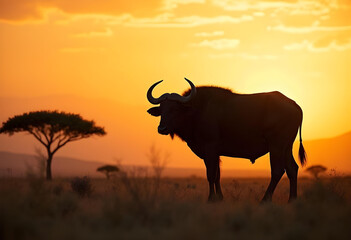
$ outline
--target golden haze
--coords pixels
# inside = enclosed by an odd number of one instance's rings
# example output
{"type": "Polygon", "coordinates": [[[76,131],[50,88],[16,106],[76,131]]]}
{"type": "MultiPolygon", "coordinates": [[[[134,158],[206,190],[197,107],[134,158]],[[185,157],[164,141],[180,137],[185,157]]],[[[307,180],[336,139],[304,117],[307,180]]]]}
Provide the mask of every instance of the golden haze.
{"type": "MultiPolygon", "coordinates": [[[[197,85],[215,85],[228,87],[238,92],[247,93],[278,90],[296,101],[304,109],[303,139],[315,139],[335,136],[351,130],[351,67],[351,1],[277,1],[175,0],[134,1],[130,4],[123,1],[47,1],[16,1],[0,0],[0,72],[1,122],[14,114],[45,108],[79,112],[85,117],[94,119],[106,128],[109,134],[106,138],[82,141],[71,146],[59,153],[104,161],[112,161],[113,157],[121,157],[133,163],[146,164],[145,153],[152,142],[159,144],[173,154],[171,166],[202,166],[202,162],[195,157],[183,143],[158,135],[156,129],[159,120],[146,114],[149,104],[145,97],[146,91],[151,84],[161,79],[166,79],[155,91],[155,95],[167,92],[182,92],[188,87],[183,77],[189,78],[197,85]],[[72,107],[72,97],[87,100],[81,101],[72,107]],[[23,98],[30,99],[25,106],[18,104],[23,98]],[[103,104],[101,99],[109,99],[110,104],[103,104]],[[88,144],[97,148],[84,148],[88,144]]],[[[6,150],[33,152],[33,140],[20,135],[11,137],[1,136],[1,150],[6,150]]],[[[249,165],[240,160],[225,163],[225,167],[245,168],[249,165]]],[[[261,168],[269,168],[267,161],[261,168]]]]}

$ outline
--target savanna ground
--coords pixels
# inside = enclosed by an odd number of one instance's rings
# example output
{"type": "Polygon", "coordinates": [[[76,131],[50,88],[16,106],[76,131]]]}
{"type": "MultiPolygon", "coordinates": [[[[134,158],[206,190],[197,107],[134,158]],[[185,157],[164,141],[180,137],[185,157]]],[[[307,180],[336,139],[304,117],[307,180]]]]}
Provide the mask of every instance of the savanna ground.
{"type": "Polygon", "coordinates": [[[288,180],[284,177],[279,184],[273,197],[273,203],[259,204],[270,179],[240,179],[228,178],[222,180],[225,201],[217,203],[206,203],[208,190],[206,179],[196,177],[177,179],[150,177],[141,172],[134,171],[134,174],[122,175],[109,180],[84,178],[76,179],[55,179],[49,182],[36,178],[16,179],[12,178],[0,179],[0,239],[169,239],[300,239],[351,239],[351,177],[332,176],[318,180],[299,178],[299,199],[290,204],[287,203],[289,190],[288,180]]]}

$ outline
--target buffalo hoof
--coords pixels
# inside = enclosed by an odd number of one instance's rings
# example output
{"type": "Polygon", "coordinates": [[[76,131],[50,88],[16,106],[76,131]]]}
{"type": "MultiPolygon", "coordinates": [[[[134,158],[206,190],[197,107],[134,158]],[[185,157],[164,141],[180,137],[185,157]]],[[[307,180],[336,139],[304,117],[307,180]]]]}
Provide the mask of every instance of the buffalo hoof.
{"type": "Polygon", "coordinates": [[[223,201],[223,194],[217,194],[216,197],[217,197],[217,201],[223,201]]]}
{"type": "Polygon", "coordinates": [[[216,197],[213,193],[213,195],[209,195],[208,199],[208,203],[212,203],[216,202],[216,197]]]}
{"type": "Polygon", "coordinates": [[[264,197],[260,202],[260,204],[263,204],[272,202],[272,198],[270,197],[264,197]]]}
{"type": "Polygon", "coordinates": [[[208,198],[208,203],[213,203],[223,201],[223,195],[218,195],[212,194],[214,195],[210,195],[208,198]]]}

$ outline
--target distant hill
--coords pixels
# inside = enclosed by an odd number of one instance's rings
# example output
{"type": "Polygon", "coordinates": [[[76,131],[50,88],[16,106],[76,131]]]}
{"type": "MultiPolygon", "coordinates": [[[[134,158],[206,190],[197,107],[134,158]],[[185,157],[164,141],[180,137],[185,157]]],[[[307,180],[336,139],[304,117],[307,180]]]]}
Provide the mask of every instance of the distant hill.
{"type": "MultiPolygon", "coordinates": [[[[326,166],[330,169],[335,169],[338,173],[351,174],[351,132],[332,138],[308,141],[303,142],[308,156],[307,165],[321,164],[326,166]]],[[[52,165],[53,177],[63,177],[82,176],[87,175],[91,177],[104,177],[95,170],[104,163],[96,161],[87,161],[75,158],[57,156],[54,159],[52,165]]],[[[14,153],[5,151],[0,151],[0,177],[11,175],[15,177],[23,177],[30,169],[35,170],[38,165],[35,155],[14,153]]],[[[269,170],[253,168],[249,168],[240,170],[236,169],[223,169],[221,175],[224,177],[270,177],[269,170]]],[[[164,176],[175,177],[186,177],[194,175],[200,177],[205,177],[205,168],[185,168],[166,168],[164,172],[164,176]]],[[[268,167],[268,154],[255,164],[268,167]]],[[[295,141],[294,152],[297,163],[298,161],[296,154],[298,147],[298,141],[295,141]]],[[[305,168],[300,168],[300,176],[306,174],[304,171],[305,168]]],[[[132,166],[124,166],[128,169],[132,166]]]]}
{"type": "MultiPolygon", "coordinates": [[[[80,176],[101,177],[105,177],[100,173],[96,172],[96,169],[104,164],[100,162],[86,161],[78,159],[66,157],[55,157],[52,163],[52,167],[53,177],[67,177],[80,176]]],[[[34,155],[12,153],[10,152],[0,151],[0,177],[24,177],[28,171],[36,171],[36,169],[38,162],[34,155]]],[[[206,172],[204,168],[166,168],[164,172],[164,176],[171,177],[187,177],[191,176],[204,177],[206,172]]],[[[227,177],[250,177],[254,176],[259,177],[269,177],[269,171],[265,170],[223,170],[222,176],[227,177]]],[[[138,166],[122,166],[126,169],[130,169],[138,166]]],[[[149,169],[150,173],[151,175],[151,169],[149,169]]]]}
{"type": "Polygon", "coordinates": [[[326,165],[329,169],[333,168],[337,170],[335,171],[350,173],[351,171],[351,131],[342,135],[332,138],[322,139],[303,142],[307,153],[307,165],[319,164],[326,165]]]}
{"type": "MultiPolygon", "coordinates": [[[[54,157],[52,164],[53,177],[81,176],[87,175],[93,177],[102,175],[96,171],[97,167],[101,166],[105,163],[97,162],[93,162],[87,161],[66,157],[54,157]]],[[[21,177],[26,175],[27,172],[32,170],[36,172],[36,168],[38,165],[38,161],[34,155],[24,154],[20,154],[8,152],[0,151],[0,175],[7,175],[11,174],[16,177],[19,176],[21,177]],[[11,173],[9,173],[9,168],[10,170],[11,173]]]]}

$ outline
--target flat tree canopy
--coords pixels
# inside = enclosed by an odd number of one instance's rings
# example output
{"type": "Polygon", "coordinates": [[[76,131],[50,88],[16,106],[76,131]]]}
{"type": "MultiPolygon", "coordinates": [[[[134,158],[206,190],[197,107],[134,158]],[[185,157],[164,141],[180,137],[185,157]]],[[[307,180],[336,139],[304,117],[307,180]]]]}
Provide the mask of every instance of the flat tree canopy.
{"type": "Polygon", "coordinates": [[[97,171],[105,174],[108,180],[110,178],[110,174],[111,172],[115,172],[119,171],[119,168],[117,166],[111,165],[106,165],[102,166],[98,168],[97,167],[97,171]]]}
{"type": "Polygon", "coordinates": [[[317,179],[319,174],[326,171],[327,169],[327,168],[321,165],[313,165],[311,166],[305,170],[311,174],[317,179]]]}
{"type": "Polygon", "coordinates": [[[89,137],[93,135],[104,136],[106,133],[103,127],[96,126],[94,121],[89,121],[84,119],[78,114],[69,113],[54,111],[35,111],[12,117],[7,120],[0,129],[0,133],[5,133],[11,135],[18,132],[27,132],[33,135],[46,149],[48,154],[47,167],[47,179],[51,179],[51,163],[53,155],[62,147],[68,143],[74,141],[89,137]]]}

